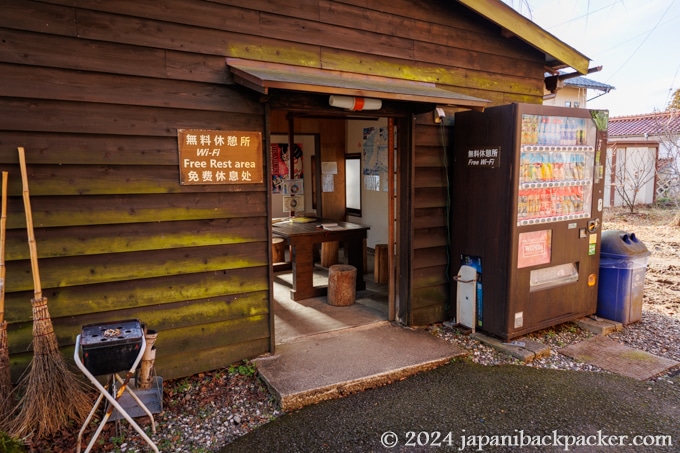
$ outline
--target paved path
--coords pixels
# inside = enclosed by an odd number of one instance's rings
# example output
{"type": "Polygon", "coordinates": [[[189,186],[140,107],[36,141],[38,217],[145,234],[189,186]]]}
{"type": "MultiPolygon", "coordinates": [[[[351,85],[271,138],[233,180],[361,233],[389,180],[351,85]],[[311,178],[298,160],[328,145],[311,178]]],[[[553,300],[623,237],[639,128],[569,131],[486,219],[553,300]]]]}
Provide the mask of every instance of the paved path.
{"type": "Polygon", "coordinates": [[[424,370],[435,368],[465,354],[462,349],[421,329],[411,329],[385,322],[355,328],[340,330],[304,337],[299,340],[277,346],[275,356],[259,358],[255,360],[260,375],[268,385],[283,410],[290,411],[312,404],[403,379],[424,370]]]}
{"type": "Polygon", "coordinates": [[[680,377],[658,381],[639,381],[613,374],[558,371],[519,366],[486,367],[458,361],[434,370],[421,373],[393,384],[304,408],[281,417],[226,446],[221,452],[358,452],[403,451],[408,452],[455,451],[532,452],[576,451],[585,452],[680,452],[680,377]],[[540,447],[517,447],[506,444],[526,442],[539,443],[540,447]],[[590,446],[578,447],[564,444],[573,442],[590,443],[590,446]],[[636,441],[655,444],[647,447],[629,445],[636,441]],[[482,443],[502,443],[505,435],[506,446],[478,445],[482,443]],[[397,442],[395,447],[386,449],[381,440],[386,443],[397,442]]]}

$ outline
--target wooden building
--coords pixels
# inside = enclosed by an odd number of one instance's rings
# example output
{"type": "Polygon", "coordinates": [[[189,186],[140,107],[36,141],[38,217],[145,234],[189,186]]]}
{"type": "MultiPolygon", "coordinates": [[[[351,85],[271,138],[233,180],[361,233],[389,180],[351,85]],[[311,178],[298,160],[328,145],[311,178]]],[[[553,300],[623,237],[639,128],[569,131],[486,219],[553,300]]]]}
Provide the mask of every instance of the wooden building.
{"type": "MultiPolygon", "coordinates": [[[[5,309],[13,373],[16,378],[30,360],[32,283],[17,147],[25,147],[42,286],[60,344],[69,356],[82,325],[137,317],[160,333],[157,372],[168,379],[216,368],[275,349],[272,307],[270,134],[315,133],[321,160],[338,163],[337,185],[342,189],[348,118],[384,118],[396,131],[396,186],[390,243],[397,252],[390,261],[390,317],[409,326],[441,321],[450,316],[446,160],[451,115],[457,110],[515,102],[542,103],[546,74],[567,68],[587,74],[588,59],[496,0],[248,0],[133,0],[0,0],[0,170],[9,172],[6,259],[5,309]],[[184,131],[246,132],[262,139],[249,161],[256,162],[261,180],[215,184],[180,184],[179,135],[184,131]],[[383,101],[379,111],[350,111],[329,106],[329,95],[363,96],[383,101]],[[446,114],[442,122],[435,113],[437,106],[446,114]]],[[[318,193],[319,209],[324,218],[344,219],[344,191],[318,193]]]]}

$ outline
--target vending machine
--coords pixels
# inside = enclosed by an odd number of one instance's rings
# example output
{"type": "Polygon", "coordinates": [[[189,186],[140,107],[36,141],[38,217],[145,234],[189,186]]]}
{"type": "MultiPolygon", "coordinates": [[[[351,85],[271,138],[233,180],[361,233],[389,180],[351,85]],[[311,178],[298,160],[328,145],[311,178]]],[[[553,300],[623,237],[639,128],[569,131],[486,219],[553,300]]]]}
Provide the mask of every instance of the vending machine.
{"type": "MultiPolygon", "coordinates": [[[[451,164],[451,250],[453,275],[462,266],[475,269],[474,328],[505,339],[509,339],[595,313],[597,304],[600,239],[603,203],[603,165],[606,155],[608,111],[521,104],[511,104],[478,111],[459,112],[455,115],[453,157],[451,164]]],[[[452,285],[452,300],[458,300],[459,285],[452,285]]]]}

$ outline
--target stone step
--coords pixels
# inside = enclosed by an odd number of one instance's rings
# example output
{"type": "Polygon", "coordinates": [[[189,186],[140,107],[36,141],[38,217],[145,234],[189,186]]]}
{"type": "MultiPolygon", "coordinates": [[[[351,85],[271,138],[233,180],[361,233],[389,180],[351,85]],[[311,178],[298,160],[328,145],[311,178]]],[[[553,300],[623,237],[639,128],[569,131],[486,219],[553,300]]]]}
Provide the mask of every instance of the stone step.
{"type": "Polygon", "coordinates": [[[401,380],[418,372],[435,368],[449,362],[454,358],[466,355],[465,351],[423,330],[412,329],[390,323],[380,323],[373,325],[316,335],[303,340],[277,345],[274,355],[260,357],[254,360],[261,376],[280,403],[282,410],[287,411],[401,380]]]}

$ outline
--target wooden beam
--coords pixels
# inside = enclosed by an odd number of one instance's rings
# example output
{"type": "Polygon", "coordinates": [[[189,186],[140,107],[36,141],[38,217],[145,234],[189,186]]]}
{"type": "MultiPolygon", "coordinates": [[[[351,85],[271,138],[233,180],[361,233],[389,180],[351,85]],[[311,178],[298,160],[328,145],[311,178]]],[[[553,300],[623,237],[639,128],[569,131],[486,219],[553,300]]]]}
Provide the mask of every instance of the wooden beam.
{"type": "Polygon", "coordinates": [[[495,23],[504,29],[503,33],[509,32],[515,35],[532,46],[563,63],[567,64],[582,74],[587,74],[590,59],[543,29],[505,4],[498,0],[457,0],[461,3],[495,23]]]}

